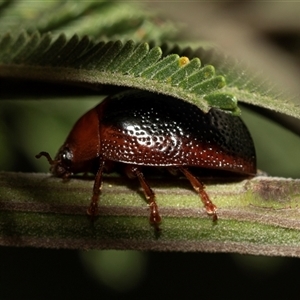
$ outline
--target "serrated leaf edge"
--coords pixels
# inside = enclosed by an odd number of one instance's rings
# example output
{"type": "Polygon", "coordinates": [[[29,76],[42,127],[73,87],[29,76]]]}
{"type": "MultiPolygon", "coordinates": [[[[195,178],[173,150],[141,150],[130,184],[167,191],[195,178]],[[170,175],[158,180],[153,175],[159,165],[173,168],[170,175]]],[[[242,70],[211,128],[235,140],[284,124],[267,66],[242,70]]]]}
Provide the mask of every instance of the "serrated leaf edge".
{"type": "MultiPolygon", "coordinates": [[[[52,73],[52,79],[61,77],[53,75],[58,71],[62,72],[64,80],[68,78],[67,73],[77,73],[73,78],[74,82],[82,80],[86,82],[125,86],[143,89],[173,96],[193,103],[206,112],[211,105],[204,97],[222,88],[225,84],[225,78],[220,75],[216,76],[214,72],[209,74],[208,79],[203,75],[204,71],[209,66],[202,67],[199,58],[190,61],[187,57],[181,57],[177,54],[171,54],[162,58],[162,50],[158,47],[151,47],[146,43],[136,43],[132,41],[123,42],[119,41],[110,41],[106,42],[100,41],[96,43],[84,37],[80,39],[75,35],[68,40],[63,33],[55,37],[49,33],[41,36],[36,32],[32,34],[22,32],[18,37],[12,37],[9,33],[0,39],[0,45],[9,40],[9,45],[5,47],[5,51],[0,51],[0,65],[10,67],[21,66],[25,69],[31,69],[32,73],[43,67],[52,73]],[[69,58],[63,62],[63,68],[59,67],[58,62],[61,57],[69,58]],[[25,53],[28,49],[29,55],[18,55],[21,53],[25,53]],[[89,71],[94,76],[86,76],[89,71]],[[180,82],[187,82],[187,85],[181,85],[180,82]],[[141,53],[141,58],[136,54],[141,53]],[[82,74],[86,75],[80,79],[82,74]],[[194,79],[189,81],[189,77],[194,79]]],[[[232,111],[237,111],[235,107],[232,111]]]]}

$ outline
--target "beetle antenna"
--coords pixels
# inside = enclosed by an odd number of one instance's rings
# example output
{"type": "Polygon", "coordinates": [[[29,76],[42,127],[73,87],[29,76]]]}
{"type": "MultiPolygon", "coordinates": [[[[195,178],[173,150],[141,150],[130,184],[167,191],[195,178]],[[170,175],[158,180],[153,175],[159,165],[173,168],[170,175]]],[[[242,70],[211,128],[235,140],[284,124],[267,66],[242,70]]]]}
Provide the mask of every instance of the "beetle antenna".
{"type": "Polygon", "coordinates": [[[41,151],[43,152],[41,152],[35,156],[37,159],[38,159],[43,156],[45,156],[47,159],[50,165],[54,165],[56,162],[56,161],[52,159],[49,153],[47,152],[41,151]]]}

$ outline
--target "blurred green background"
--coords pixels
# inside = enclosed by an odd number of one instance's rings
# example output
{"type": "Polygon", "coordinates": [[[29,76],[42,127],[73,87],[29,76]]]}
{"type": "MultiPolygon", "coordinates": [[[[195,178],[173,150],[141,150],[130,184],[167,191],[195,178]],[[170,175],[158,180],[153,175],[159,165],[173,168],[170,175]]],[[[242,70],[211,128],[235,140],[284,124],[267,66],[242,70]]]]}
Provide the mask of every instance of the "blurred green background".
{"type": "MultiPolygon", "coordinates": [[[[93,299],[97,297],[104,299],[131,299],[194,298],[207,297],[211,299],[238,298],[250,299],[257,298],[276,298],[295,299],[298,294],[298,279],[300,275],[300,260],[295,258],[275,258],[228,254],[190,253],[167,253],[124,251],[82,251],[0,247],[0,299],[93,299]]],[[[46,160],[36,160],[34,155],[43,150],[48,151],[53,157],[64,141],[74,122],[89,109],[97,104],[102,99],[93,91],[37,83],[0,81],[0,167],[1,171],[47,172],[49,167],[46,160]]],[[[279,176],[300,178],[299,157],[300,138],[294,134],[271,121],[246,108],[242,108],[242,116],[253,137],[257,151],[258,167],[272,176],[279,176]]],[[[262,23],[252,21],[251,16],[262,17],[262,9],[252,11],[249,3],[242,4],[218,3],[218,9],[230,13],[233,19],[245,24],[256,25],[258,30],[264,29],[262,36],[269,39],[273,47],[278,47],[294,59],[295,65],[299,66],[300,40],[299,28],[293,28],[290,24],[291,19],[286,7],[278,13],[278,24],[282,26],[278,32],[270,27],[263,28],[262,23]],[[289,26],[284,27],[283,17],[289,26]]],[[[265,13],[267,17],[275,16],[274,9],[271,14],[265,13]]]]}

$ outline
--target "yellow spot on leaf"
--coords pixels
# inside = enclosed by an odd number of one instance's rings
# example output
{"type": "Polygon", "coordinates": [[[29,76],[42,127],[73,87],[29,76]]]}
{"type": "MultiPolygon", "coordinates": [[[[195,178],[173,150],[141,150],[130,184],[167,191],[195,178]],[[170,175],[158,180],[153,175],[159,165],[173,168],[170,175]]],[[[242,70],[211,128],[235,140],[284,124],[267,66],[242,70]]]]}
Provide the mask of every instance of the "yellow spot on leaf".
{"type": "Polygon", "coordinates": [[[179,60],[179,66],[182,67],[186,65],[190,62],[188,57],[182,56],[184,57],[180,57],[179,60]]]}

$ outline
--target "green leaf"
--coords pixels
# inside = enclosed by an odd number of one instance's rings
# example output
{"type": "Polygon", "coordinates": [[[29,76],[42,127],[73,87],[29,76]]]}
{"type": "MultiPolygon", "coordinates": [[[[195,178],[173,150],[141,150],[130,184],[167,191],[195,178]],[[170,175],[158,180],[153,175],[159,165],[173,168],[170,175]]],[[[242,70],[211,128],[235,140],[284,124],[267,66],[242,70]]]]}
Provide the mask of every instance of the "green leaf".
{"type": "Polygon", "coordinates": [[[92,222],[86,214],[92,191],[93,181],[73,179],[63,184],[62,179],[52,177],[46,174],[38,174],[10,173],[0,173],[1,188],[0,193],[0,244],[7,246],[30,246],[52,248],[85,249],[124,249],[174,251],[232,252],[243,254],[292,256],[299,257],[299,243],[300,245],[298,198],[300,187],[298,180],[263,177],[227,184],[208,184],[207,190],[219,208],[219,221],[215,223],[205,214],[200,199],[192,190],[191,186],[184,179],[170,180],[153,179],[148,181],[155,190],[160,212],[162,216],[161,232],[157,234],[149,223],[149,212],[145,200],[138,193],[138,183],[134,181],[124,186],[124,178],[112,176],[105,177],[102,190],[99,210],[101,214],[92,222]]]}
{"type": "Polygon", "coordinates": [[[28,34],[23,32],[17,38],[7,34],[0,40],[0,44],[7,42],[8,46],[0,50],[0,76],[27,79],[96,85],[111,85],[142,89],[177,97],[195,104],[204,111],[208,111],[212,105],[223,109],[222,99],[224,99],[224,109],[229,112],[238,113],[237,103],[232,95],[218,90],[225,86],[225,78],[221,75],[216,76],[214,68],[210,66],[202,67],[199,59],[195,58],[191,61],[186,57],[181,57],[175,53],[162,58],[162,50],[158,47],[150,48],[149,44],[130,41],[124,43],[120,41],[102,41],[95,43],[85,37],[80,40],[76,34],[68,40],[64,33],[54,38],[50,33],[40,37],[39,33],[28,34]],[[218,101],[214,100],[212,96],[207,96],[218,91],[218,101]],[[59,63],[65,57],[62,67],[59,63]],[[231,106],[227,104],[230,99],[231,106]]]}
{"type": "Polygon", "coordinates": [[[238,101],[268,109],[298,118],[300,120],[300,110],[299,101],[296,101],[299,97],[290,93],[288,90],[279,90],[275,84],[268,79],[268,75],[258,68],[257,71],[250,71],[250,69],[246,62],[234,59],[234,58],[224,54],[218,49],[208,49],[200,48],[195,51],[195,55],[200,55],[203,64],[213,64],[216,69],[216,74],[224,76],[227,84],[223,91],[236,97],[238,101]]]}

